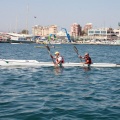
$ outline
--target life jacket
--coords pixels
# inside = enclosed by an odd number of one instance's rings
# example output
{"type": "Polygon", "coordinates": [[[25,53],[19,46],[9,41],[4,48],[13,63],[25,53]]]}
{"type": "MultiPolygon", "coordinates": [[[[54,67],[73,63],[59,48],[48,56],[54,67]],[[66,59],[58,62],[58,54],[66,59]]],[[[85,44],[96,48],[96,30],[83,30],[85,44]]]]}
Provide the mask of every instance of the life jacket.
{"type": "Polygon", "coordinates": [[[62,56],[62,61],[60,62],[64,63],[64,58],[62,56]]]}
{"type": "Polygon", "coordinates": [[[56,60],[58,63],[59,61],[59,57],[61,57],[62,58],[60,62],[63,63],[64,63],[64,58],[61,56],[59,56],[56,60]]]}
{"type": "Polygon", "coordinates": [[[89,57],[87,58],[85,58],[86,65],[87,64],[92,64],[91,58],[89,57]]]}

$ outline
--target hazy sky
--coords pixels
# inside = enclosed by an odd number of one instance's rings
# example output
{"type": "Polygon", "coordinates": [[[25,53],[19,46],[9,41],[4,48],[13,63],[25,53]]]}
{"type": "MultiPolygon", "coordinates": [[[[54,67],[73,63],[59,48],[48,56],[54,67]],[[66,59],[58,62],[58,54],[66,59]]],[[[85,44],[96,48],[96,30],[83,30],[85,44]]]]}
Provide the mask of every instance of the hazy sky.
{"type": "Polygon", "coordinates": [[[68,29],[69,32],[70,28],[71,23],[79,23],[83,28],[86,23],[92,23],[94,28],[103,27],[109,27],[118,28],[118,22],[120,22],[120,0],[0,0],[0,31],[7,31],[5,32],[11,31],[15,31],[15,30],[19,31],[24,29],[27,28],[27,22],[28,24],[28,28],[31,32],[32,26],[33,26],[37,24],[44,26],[55,24],[59,26],[59,28],[63,27],[68,29]],[[36,16],[36,18],[33,17],[36,16]]]}

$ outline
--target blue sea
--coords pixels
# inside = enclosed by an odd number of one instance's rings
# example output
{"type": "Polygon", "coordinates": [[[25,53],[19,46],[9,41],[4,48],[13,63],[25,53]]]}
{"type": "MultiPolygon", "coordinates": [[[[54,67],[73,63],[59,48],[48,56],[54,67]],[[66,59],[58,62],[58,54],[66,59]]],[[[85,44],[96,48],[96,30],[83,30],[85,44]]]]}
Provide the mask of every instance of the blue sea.
{"type": "MultiPolygon", "coordinates": [[[[87,69],[79,67],[56,68],[50,67],[4,67],[0,67],[0,120],[120,120],[120,68],[95,68],[87,69]]],[[[43,61],[52,61],[50,57],[46,48],[36,48],[36,46],[41,46],[38,44],[16,44],[0,43],[0,59],[34,60],[43,61]]],[[[100,45],[83,45],[75,45],[78,48],[79,54],[83,56],[85,52],[89,52],[93,62],[100,63],[120,63],[120,46],[100,45]]],[[[59,51],[64,58],[66,62],[81,62],[73,48],[74,45],[69,44],[62,44],[60,45],[55,45],[55,48],[51,48],[51,54],[54,54],[55,51],[59,51]]]]}

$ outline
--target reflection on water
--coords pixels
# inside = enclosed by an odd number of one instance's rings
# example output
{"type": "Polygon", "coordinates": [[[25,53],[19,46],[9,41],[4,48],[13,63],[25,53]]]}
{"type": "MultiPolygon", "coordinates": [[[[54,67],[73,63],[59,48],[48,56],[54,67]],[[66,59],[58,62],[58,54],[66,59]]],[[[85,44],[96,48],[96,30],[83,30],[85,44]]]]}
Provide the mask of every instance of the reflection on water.
{"type": "MultiPolygon", "coordinates": [[[[54,67],[54,71],[55,75],[59,75],[63,73],[64,71],[64,69],[66,70],[67,69],[71,70],[69,69],[75,69],[76,67],[66,67],[64,68],[63,66],[61,67],[54,67]]],[[[91,68],[89,67],[77,67],[79,68],[84,71],[87,72],[91,71],[91,68]]]]}
{"type": "MultiPolygon", "coordinates": [[[[120,116],[119,111],[120,107],[120,75],[119,77],[120,69],[118,68],[93,68],[71,67],[60,68],[48,67],[19,67],[21,68],[13,67],[1,67],[0,70],[0,120],[19,120],[17,119],[26,120],[71,120],[94,120],[119,120],[120,116]]],[[[0,51],[2,51],[1,58],[12,59],[27,59],[25,60],[33,59],[46,62],[51,61],[51,59],[48,54],[46,49],[35,49],[33,44],[27,45],[12,46],[9,44],[0,44],[0,51]]],[[[115,46],[102,46],[88,45],[90,46],[84,45],[78,45],[77,47],[83,54],[85,51],[89,51],[91,55],[94,62],[112,62],[119,63],[120,54],[119,54],[119,47],[115,46]],[[115,60],[107,58],[114,58],[115,54],[119,56],[115,60]],[[112,49],[111,53],[107,54],[111,49],[112,49]],[[100,57],[96,57],[96,53],[98,56],[100,57]]],[[[60,49],[61,54],[64,56],[66,62],[78,62],[78,59],[76,58],[71,45],[60,45],[64,49],[60,49]]],[[[51,49],[51,53],[54,53],[54,49],[51,49]]]]}
{"type": "Polygon", "coordinates": [[[55,75],[59,75],[63,73],[64,67],[55,67],[54,70],[55,75]]]}
{"type": "Polygon", "coordinates": [[[89,67],[83,67],[83,70],[86,72],[91,70],[91,68],[89,67]]]}

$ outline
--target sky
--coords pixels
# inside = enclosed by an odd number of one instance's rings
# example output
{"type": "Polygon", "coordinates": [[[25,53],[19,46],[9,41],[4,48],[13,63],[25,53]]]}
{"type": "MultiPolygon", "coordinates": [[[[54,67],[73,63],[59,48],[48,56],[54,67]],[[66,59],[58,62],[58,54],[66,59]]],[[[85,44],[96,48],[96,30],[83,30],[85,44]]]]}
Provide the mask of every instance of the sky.
{"type": "Polygon", "coordinates": [[[120,7],[120,0],[0,0],[0,31],[3,32],[19,32],[23,30],[23,29],[27,29],[30,31],[32,30],[32,26],[36,25],[40,25],[45,26],[52,25],[54,24],[58,26],[58,28],[64,27],[65,28],[69,31],[70,31],[70,27],[73,23],[77,23],[81,25],[82,29],[86,23],[91,23],[93,24],[93,28],[98,28],[107,27],[118,28],[118,22],[120,22],[120,13],[119,15],[120,7]]]}

